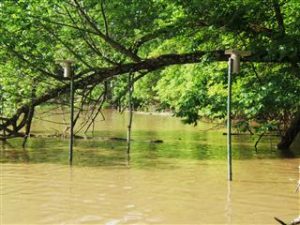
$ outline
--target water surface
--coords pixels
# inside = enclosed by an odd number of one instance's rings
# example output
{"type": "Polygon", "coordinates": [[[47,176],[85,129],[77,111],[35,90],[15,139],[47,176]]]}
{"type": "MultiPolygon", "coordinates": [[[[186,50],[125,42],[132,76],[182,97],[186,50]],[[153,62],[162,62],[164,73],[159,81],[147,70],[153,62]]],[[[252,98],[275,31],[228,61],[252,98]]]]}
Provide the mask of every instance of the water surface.
{"type": "MultiPolygon", "coordinates": [[[[71,168],[68,164],[68,139],[38,137],[30,140],[26,149],[20,147],[22,140],[13,140],[1,147],[1,224],[277,224],[272,217],[276,216],[288,222],[299,214],[299,194],[295,193],[296,183],[298,179],[299,151],[295,150],[288,158],[275,149],[277,138],[265,138],[260,144],[257,153],[253,147],[255,140],[248,136],[233,136],[233,179],[232,183],[227,182],[226,150],[226,137],[222,135],[222,131],[211,129],[217,125],[204,123],[197,127],[183,125],[178,119],[162,115],[154,115],[136,114],[134,118],[131,155],[129,161],[126,152],[126,143],[109,139],[113,137],[126,137],[126,128],[127,114],[121,115],[114,112],[106,112],[106,122],[97,122],[93,139],[78,139],[75,144],[74,163],[71,168]],[[161,139],[164,143],[156,144],[150,141],[161,139]]],[[[61,125],[35,120],[33,128],[36,133],[51,133],[64,129],[61,125]]],[[[59,121],[58,115],[46,119],[59,121]]]]}

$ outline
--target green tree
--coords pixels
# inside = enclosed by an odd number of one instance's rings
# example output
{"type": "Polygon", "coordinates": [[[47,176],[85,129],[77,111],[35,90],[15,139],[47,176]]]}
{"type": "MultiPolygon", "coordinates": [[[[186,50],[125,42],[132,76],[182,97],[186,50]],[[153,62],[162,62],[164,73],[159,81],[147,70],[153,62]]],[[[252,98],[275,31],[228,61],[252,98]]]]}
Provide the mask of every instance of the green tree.
{"type": "MultiPolygon", "coordinates": [[[[299,47],[300,3],[296,0],[283,1],[279,0],[238,0],[234,1],[220,0],[117,0],[105,1],[88,0],[84,1],[76,0],[60,1],[50,0],[3,0],[0,4],[0,52],[1,62],[0,67],[5,123],[0,126],[1,130],[5,129],[7,134],[12,137],[22,135],[21,130],[29,121],[30,109],[43,103],[60,99],[61,94],[69,92],[69,87],[56,62],[57,59],[71,58],[76,60],[75,73],[75,85],[78,98],[84,103],[99,103],[104,99],[105,93],[110,87],[100,85],[118,75],[129,73],[136,73],[136,91],[134,98],[141,105],[156,104],[160,108],[170,108],[179,116],[184,117],[185,121],[195,123],[200,117],[224,118],[225,112],[226,64],[216,62],[226,62],[228,57],[224,53],[225,49],[251,50],[252,55],[244,59],[249,64],[243,64],[243,71],[234,81],[234,117],[248,123],[253,120],[268,124],[276,122],[282,132],[283,140],[280,147],[287,148],[299,131],[300,116],[299,105],[299,62],[300,54],[299,47]],[[198,63],[194,65],[177,66],[166,68],[171,65],[191,64],[198,63]],[[144,86],[152,86],[146,88],[149,94],[143,90],[144,86]]],[[[121,88],[126,86],[121,78],[114,78],[112,82],[118,89],[113,90],[113,94],[122,94],[121,88]]]]}

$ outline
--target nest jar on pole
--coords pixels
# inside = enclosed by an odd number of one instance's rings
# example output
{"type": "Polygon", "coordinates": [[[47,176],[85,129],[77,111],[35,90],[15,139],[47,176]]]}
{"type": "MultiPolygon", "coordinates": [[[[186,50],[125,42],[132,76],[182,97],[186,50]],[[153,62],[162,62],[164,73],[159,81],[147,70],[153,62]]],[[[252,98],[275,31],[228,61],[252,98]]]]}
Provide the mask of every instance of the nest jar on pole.
{"type": "Polygon", "coordinates": [[[69,163],[72,164],[73,160],[73,150],[74,134],[73,130],[74,126],[74,83],[72,67],[72,63],[74,63],[74,61],[70,60],[60,60],[58,61],[64,70],[64,78],[69,78],[70,80],[70,134],[69,153],[69,163]]]}
{"type": "Polygon", "coordinates": [[[231,113],[232,93],[232,75],[237,74],[240,72],[240,58],[243,57],[250,56],[251,52],[249,51],[230,50],[226,50],[225,53],[226,55],[230,55],[228,63],[228,87],[227,108],[227,151],[228,171],[228,180],[232,182],[232,149],[231,130],[232,124],[231,117],[231,113]]]}

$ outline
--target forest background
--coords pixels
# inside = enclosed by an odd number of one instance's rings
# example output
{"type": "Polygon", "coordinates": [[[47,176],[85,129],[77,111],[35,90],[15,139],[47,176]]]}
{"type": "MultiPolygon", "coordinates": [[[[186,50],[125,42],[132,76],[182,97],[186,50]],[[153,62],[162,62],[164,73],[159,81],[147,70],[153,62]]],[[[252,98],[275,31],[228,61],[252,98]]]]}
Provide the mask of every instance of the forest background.
{"type": "Polygon", "coordinates": [[[133,90],[131,99],[134,110],[145,110],[170,111],[175,115],[182,118],[184,122],[197,124],[200,119],[224,121],[226,113],[227,83],[227,56],[225,50],[234,49],[251,51],[251,55],[243,59],[242,70],[233,80],[233,117],[237,131],[262,135],[270,132],[281,136],[279,149],[288,149],[300,131],[300,2],[296,0],[162,0],[101,0],[69,0],[65,1],[53,0],[1,0],[0,5],[0,55],[1,139],[29,136],[31,123],[36,107],[47,104],[63,105],[68,103],[69,80],[63,77],[63,72],[57,60],[62,59],[73,59],[75,93],[77,112],[75,120],[88,108],[89,122],[93,120],[106,105],[122,109],[128,106],[128,91],[133,90]]]}

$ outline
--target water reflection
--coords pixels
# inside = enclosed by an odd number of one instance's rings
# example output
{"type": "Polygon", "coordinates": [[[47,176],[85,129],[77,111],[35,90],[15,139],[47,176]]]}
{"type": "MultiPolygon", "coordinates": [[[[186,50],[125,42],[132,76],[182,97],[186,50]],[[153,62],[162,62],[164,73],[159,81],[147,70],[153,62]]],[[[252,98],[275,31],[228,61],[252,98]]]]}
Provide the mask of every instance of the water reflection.
{"type": "Polygon", "coordinates": [[[227,184],[227,200],[225,209],[225,213],[227,218],[227,224],[232,224],[232,193],[231,195],[232,182],[228,181],[227,184]]]}
{"type": "MultiPolygon", "coordinates": [[[[178,118],[160,115],[148,115],[135,113],[132,128],[132,153],[131,158],[133,162],[136,160],[141,161],[150,159],[169,158],[179,158],[200,160],[207,159],[226,159],[226,136],[222,136],[222,131],[214,131],[215,124],[201,123],[197,127],[182,124],[178,118]],[[163,140],[161,144],[150,142],[154,140],[163,140]]],[[[113,165],[119,160],[124,162],[126,145],[124,142],[116,141],[116,138],[126,138],[126,130],[128,115],[108,110],[104,112],[106,120],[101,122],[102,117],[96,122],[95,127],[94,138],[87,140],[75,140],[75,148],[80,152],[87,152],[87,156],[85,160],[82,154],[79,155],[84,161],[91,157],[96,158],[101,161],[100,157],[109,158],[113,159],[113,165]]],[[[255,140],[250,136],[242,135],[244,136],[233,136],[233,154],[234,159],[267,158],[292,157],[293,155],[283,155],[278,151],[273,143],[279,142],[276,137],[272,137],[264,138],[258,147],[257,154],[254,147],[255,140]]],[[[56,160],[54,155],[64,155],[68,145],[67,140],[56,138],[36,138],[29,141],[28,152],[34,152],[43,151],[54,160],[56,160]]],[[[32,126],[33,132],[44,134],[65,129],[61,124],[53,124],[40,120],[34,122],[32,126]]],[[[19,152],[20,140],[11,140],[9,148],[19,152]]],[[[48,120],[58,121],[63,120],[64,115],[52,114],[47,117],[48,120]]],[[[299,151],[294,152],[294,157],[299,157],[300,153],[300,148],[299,151]]],[[[92,137],[91,132],[86,135],[92,137]]],[[[92,166],[95,163],[91,162],[92,166]]]]}
{"type": "MultiPolygon", "coordinates": [[[[165,166],[169,164],[163,161],[184,159],[185,160],[226,160],[226,137],[222,135],[220,131],[199,131],[193,127],[187,127],[179,122],[176,126],[172,123],[172,127],[167,130],[165,125],[162,130],[160,129],[154,130],[153,124],[149,127],[140,128],[132,131],[132,136],[131,155],[126,154],[127,143],[121,140],[127,132],[114,127],[107,130],[101,130],[95,131],[95,138],[83,139],[76,139],[74,145],[74,165],[89,166],[124,166],[128,165],[130,160],[130,165],[139,167],[148,166],[165,166]],[[163,140],[156,143],[155,140],[163,140]]],[[[46,138],[39,137],[29,139],[26,150],[21,148],[22,139],[17,139],[9,140],[6,145],[2,143],[1,152],[1,162],[12,162],[19,163],[23,162],[32,163],[57,163],[66,164],[68,156],[68,140],[59,138],[46,138]]],[[[256,159],[291,158],[300,156],[300,151],[282,152],[278,151],[274,146],[270,146],[270,140],[266,139],[261,143],[257,152],[253,146],[253,141],[251,137],[247,136],[233,136],[233,159],[237,160],[256,159]]],[[[144,120],[150,120],[153,118],[144,115],[144,120]]],[[[270,139],[274,142],[276,138],[270,139]]],[[[163,121],[167,120],[165,117],[163,121]]],[[[168,118],[172,120],[175,118],[168,118]]]]}

